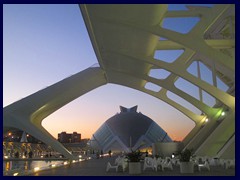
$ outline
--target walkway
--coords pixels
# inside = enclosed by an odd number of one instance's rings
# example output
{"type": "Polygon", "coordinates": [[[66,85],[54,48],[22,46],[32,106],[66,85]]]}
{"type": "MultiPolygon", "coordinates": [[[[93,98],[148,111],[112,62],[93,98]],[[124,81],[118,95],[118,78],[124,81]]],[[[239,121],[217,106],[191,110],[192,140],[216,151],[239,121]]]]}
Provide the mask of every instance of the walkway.
{"type": "MultiPolygon", "coordinates": [[[[108,172],[106,172],[106,165],[108,161],[112,164],[113,164],[116,157],[106,157],[102,159],[92,159],[87,161],[83,161],[78,163],[73,163],[73,164],[57,168],[43,171],[32,174],[34,176],[132,176],[127,172],[122,172],[120,169],[118,173],[112,169],[108,172]]],[[[210,172],[205,170],[200,172],[196,171],[192,174],[182,174],[180,173],[180,169],[178,166],[174,166],[174,167],[173,171],[167,170],[163,172],[159,170],[158,172],[153,171],[149,169],[148,169],[140,174],[140,176],[235,176],[235,169],[228,169],[226,170],[221,167],[211,167],[211,171],[210,172]]]]}

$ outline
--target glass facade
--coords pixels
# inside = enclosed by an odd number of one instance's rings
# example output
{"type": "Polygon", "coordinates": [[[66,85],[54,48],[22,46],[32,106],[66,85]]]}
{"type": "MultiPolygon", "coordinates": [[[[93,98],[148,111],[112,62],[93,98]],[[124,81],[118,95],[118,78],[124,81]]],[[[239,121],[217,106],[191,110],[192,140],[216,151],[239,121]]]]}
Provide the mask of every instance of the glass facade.
{"type": "Polygon", "coordinates": [[[151,141],[154,142],[172,142],[172,140],[171,139],[163,129],[153,121],[151,125],[148,130],[148,131],[145,136],[151,141]]]}
{"type": "Polygon", "coordinates": [[[104,147],[105,146],[112,140],[114,136],[112,132],[109,130],[108,126],[104,123],[94,134],[94,135],[91,139],[91,144],[94,148],[99,149],[103,149],[104,147]]]}

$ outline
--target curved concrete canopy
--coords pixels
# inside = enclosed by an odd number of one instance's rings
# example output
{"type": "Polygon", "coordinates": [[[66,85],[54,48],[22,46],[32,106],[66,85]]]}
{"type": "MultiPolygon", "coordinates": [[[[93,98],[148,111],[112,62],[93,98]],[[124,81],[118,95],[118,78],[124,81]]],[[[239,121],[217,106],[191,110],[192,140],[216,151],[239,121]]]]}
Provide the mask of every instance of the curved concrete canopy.
{"type": "MultiPolygon", "coordinates": [[[[96,54],[101,68],[89,68],[79,73],[25,98],[4,108],[4,126],[16,127],[28,132],[37,138],[48,144],[68,157],[72,158],[71,154],[64,149],[41,125],[43,119],[64,105],[89,91],[106,83],[114,83],[130,87],[152,95],[164,101],[185,114],[195,122],[196,126],[185,139],[186,146],[196,148],[200,146],[196,151],[203,154],[216,155],[235,133],[235,55],[234,56],[235,42],[233,36],[220,37],[214,38],[214,35],[224,33],[229,34],[229,29],[234,29],[234,23],[228,23],[225,18],[235,17],[235,9],[234,5],[214,5],[213,8],[191,7],[186,11],[167,11],[167,5],[93,5],[79,5],[84,19],[96,54]],[[187,72],[187,68],[196,58],[212,70],[213,74],[216,75],[229,86],[232,91],[225,92],[193,75],[187,72]],[[210,107],[199,100],[194,98],[183,91],[175,87],[174,82],[180,77],[197,86],[217,99],[220,103],[215,107],[210,107]],[[199,17],[200,20],[189,33],[183,34],[161,27],[163,20],[168,17],[199,17]],[[207,115],[207,116],[213,120],[202,129],[206,116],[202,115],[198,115],[167,97],[167,91],[171,91],[189,102],[207,115]],[[184,50],[183,54],[176,59],[173,63],[167,63],[163,61],[154,59],[154,51],[163,49],[180,49],[184,50]],[[150,77],[149,73],[151,69],[164,69],[172,73],[165,79],[158,79],[150,77]],[[218,127],[215,122],[219,117],[219,113],[226,107],[229,111],[228,117],[224,119],[224,123],[228,118],[228,128],[224,128],[223,123],[218,127]],[[145,86],[148,81],[162,87],[161,91],[156,92],[146,89],[145,86]],[[220,138],[222,142],[215,149],[215,143],[220,138]],[[220,137],[220,132],[228,129],[227,133],[220,137]],[[209,146],[213,147],[210,151],[206,150],[209,146]],[[160,36],[165,38],[168,40],[160,40],[160,36]]],[[[233,147],[230,143],[229,147],[233,147]]]]}

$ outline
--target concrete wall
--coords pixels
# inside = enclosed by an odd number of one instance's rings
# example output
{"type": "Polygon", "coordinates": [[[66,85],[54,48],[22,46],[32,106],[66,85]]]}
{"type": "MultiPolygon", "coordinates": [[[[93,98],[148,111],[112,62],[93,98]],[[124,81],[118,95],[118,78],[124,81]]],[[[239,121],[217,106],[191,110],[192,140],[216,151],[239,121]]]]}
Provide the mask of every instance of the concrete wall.
{"type": "Polygon", "coordinates": [[[183,148],[183,143],[179,142],[156,142],[158,143],[153,143],[152,145],[152,149],[153,155],[159,155],[163,157],[169,156],[170,158],[172,154],[173,153],[177,154],[177,152],[181,151],[183,148]]]}

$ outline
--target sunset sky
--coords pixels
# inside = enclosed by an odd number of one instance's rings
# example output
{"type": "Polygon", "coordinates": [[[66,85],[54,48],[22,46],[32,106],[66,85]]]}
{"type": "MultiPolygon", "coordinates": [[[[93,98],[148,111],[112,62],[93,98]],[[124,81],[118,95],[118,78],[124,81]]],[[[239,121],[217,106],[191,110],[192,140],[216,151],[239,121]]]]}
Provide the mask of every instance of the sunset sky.
{"type": "MultiPolygon", "coordinates": [[[[55,83],[71,75],[79,72],[89,67],[98,62],[94,52],[78,5],[73,4],[55,5],[46,4],[48,5],[5,4],[3,7],[3,107],[8,105],[37,91],[55,83]]],[[[120,111],[119,106],[130,107],[138,105],[138,110],[152,119],[162,127],[169,135],[174,140],[182,140],[190,131],[194,127],[194,123],[190,119],[180,112],[164,102],[147,94],[125,87],[113,84],[107,84],[96,89],[82,96],[63,107],[43,120],[43,125],[55,138],[59,132],[65,131],[71,134],[74,130],[82,134],[82,138],[90,138],[95,131],[108,119],[120,111]]],[[[190,87],[180,80],[175,83],[181,88],[185,89],[194,96],[198,97],[198,90],[190,87]]],[[[187,22],[183,28],[177,25],[176,22],[166,21],[165,26],[170,28],[174,25],[179,27],[179,31],[184,31],[191,23],[192,19],[187,22]]],[[[209,71],[202,66],[203,77],[209,82],[209,71]]],[[[180,9],[185,9],[183,5],[170,5],[169,10],[180,9]]],[[[200,114],[200,111],[192,108],[189,104],[179,101],[184,104],[195,112],[200,114]]],[[[205,99],[209,104],[213,105],[213,100],[206,95],[205,99]]],[[[194,73],[195,64],[188,69],[194,73]]],[[[168,95],[175,100],[178,98],[173,95],[168,95]]]]}

